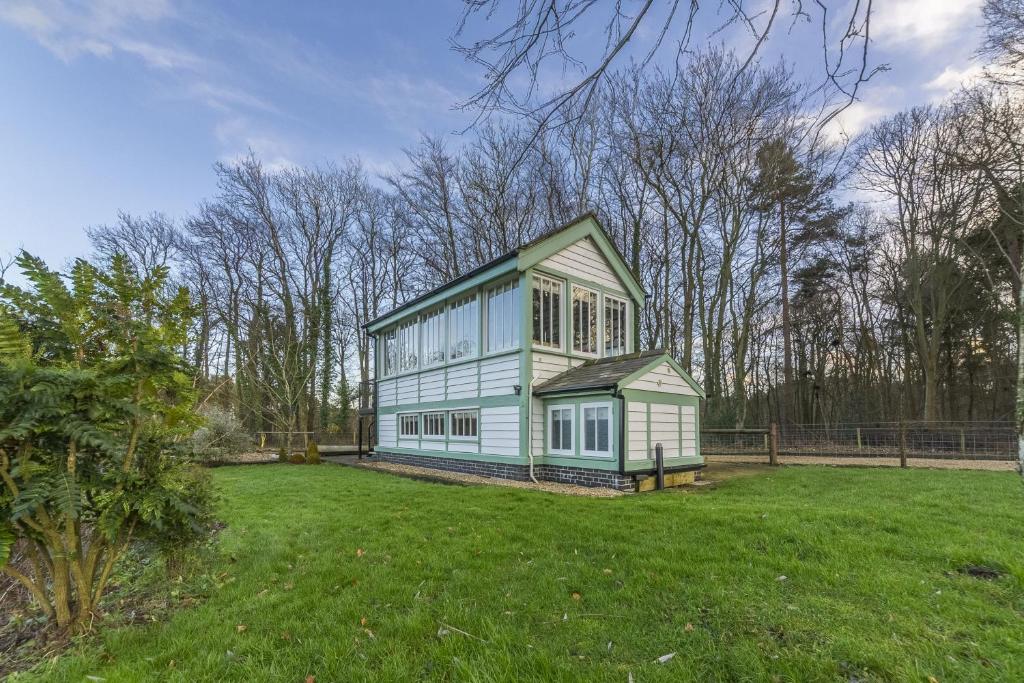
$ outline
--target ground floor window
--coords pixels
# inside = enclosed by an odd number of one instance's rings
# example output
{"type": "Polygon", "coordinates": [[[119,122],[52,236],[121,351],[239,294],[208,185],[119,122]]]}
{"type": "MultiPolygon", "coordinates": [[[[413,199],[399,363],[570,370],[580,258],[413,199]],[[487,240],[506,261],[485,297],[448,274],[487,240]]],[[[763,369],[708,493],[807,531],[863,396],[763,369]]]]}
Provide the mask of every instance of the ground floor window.
{"type": "Polygon", "coordinates": [[[478,413],[475,411],[453,411],[450,415],[451,426],[450,435],[453,438],[471,439],[477,437],[478,433],[478,413]]]}
{"type": "Polygon", "coordinates": [[[573,455],[574,416],[574,408],[570,406],[553,406],[548,409],[549,439],[549,452],[554,454],[573,455]]]}
{"type": "Polygon", "coordinates": [[[611,409],[609,404],[585,404],[581,406],[582,432],[582,454],[589,456],[606,456],[610,454],[611,448],[611,409]]]}
{"type": "Polygon", "coordinates": [[[426,437],[443,437],[445,434],[445,414],[442,412],[437,412],[433,413],[423,413],[423,435],[426,437]]]}
{"type": "Polygon", "coordinates": [[[414,414],[408,414],[406,415],[400,415],[399,423],[400,431],[399,429],[400,436],[418,436],[419,432],[419,424],[418,415],[414,414]]]}

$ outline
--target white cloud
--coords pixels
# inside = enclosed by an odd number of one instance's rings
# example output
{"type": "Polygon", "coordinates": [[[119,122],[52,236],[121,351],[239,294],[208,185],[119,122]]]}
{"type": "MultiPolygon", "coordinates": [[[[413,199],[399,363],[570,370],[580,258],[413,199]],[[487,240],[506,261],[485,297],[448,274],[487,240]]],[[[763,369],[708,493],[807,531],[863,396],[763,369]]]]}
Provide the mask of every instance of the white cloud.
{"type": "Polygon", "coordinates": [[[833,119],[824,129],[825,134],[830,138],[837,141],[852,138],[865,130],[878,121],[891,113],[894,109],[884,105],[862,101],[858,101],[849,106],[833,119]]]}
{"type": "Polygon", "coordinates": [[[893,46],[910,44],[919,49],[930,49],[942,44],[960,34],[973,31],[980,22],[980,12],[981,0],[886,0],[885,2],[875,3],[871,23],[872,37],[882,45],[893,46]]]}
{"type": "Polygon", "coordinates": [[[943,99],[950,93],[962,87],[969,87],[977,83],[983,75],[983,67],[976,64],[960,68],[952,65],[948,66],[938,75],[923,86],[927,90],[936,91],[936,99],[943,99]]]}

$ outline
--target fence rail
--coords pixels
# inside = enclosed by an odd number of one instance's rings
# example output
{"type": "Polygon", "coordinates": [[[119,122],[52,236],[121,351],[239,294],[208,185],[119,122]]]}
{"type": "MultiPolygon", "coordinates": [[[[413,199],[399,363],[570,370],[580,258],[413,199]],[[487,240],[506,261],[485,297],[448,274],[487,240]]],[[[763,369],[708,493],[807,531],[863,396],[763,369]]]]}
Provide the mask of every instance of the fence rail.
{"type": "Polygon", "coordinates": [[[892,458],[1013,461],[1017,459],[1018,442],[1015,428],[1010,424],[961,423],[925,423],[915,422],[830,425],[781,425],[777,427],[777,435],[773,440],[772,427],[739,429],[702,429],[701,434],[701,450],[704,455],[771,456],[773,445],[779,456],[868,457],[892,458]]]}

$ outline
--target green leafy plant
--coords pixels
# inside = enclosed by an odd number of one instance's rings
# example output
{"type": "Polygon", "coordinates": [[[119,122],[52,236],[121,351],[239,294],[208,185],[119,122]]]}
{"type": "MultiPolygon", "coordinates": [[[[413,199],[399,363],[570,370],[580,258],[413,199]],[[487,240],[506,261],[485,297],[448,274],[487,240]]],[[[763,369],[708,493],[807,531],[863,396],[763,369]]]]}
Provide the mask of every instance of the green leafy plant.
{"type": "Polygon", "coordinates": [[[317,444],[311,440],[306,448],[305,460],[306,464],[321,464],[320,456],[317,444]]]}
{"type": "Polygon", "coordinates": [[[304,464],[306,461],[305,456],[300,452],[294,452],[288,457],[287,461],[292,464],[304,464]]]}
{"type": "Polygon", "coordinates": [[[191,309],[186,291],[169,291],[165,267],[140,277],[118,256],[105,271],[80,259],[66,276],[50,270],[39,259],[23,253],[17,261],[30,287],[0,286],[0,570],[22,583],[47,616],[63,628],[78,632],[87,629],[116,565],[132,542],[146,539],[156,545],[177,546],[199,537],[209,519],[212,492],[204,476],[190,461],[185,442],[198,423],[188,369],[181,356],[191,309]],[[11,561],[15,548],[23,560],[11,561]]]}

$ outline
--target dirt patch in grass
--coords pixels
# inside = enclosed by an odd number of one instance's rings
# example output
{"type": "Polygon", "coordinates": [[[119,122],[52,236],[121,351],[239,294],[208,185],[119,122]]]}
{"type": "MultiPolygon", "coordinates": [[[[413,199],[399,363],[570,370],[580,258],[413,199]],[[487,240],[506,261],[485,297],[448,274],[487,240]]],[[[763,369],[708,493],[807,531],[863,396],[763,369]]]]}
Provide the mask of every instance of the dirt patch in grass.
{"type": "Polygon", "coordinates": [[[595,497],[617,497],[625,494],[623,492],[608,488],[589,487],[551,482],[543,482],[521,481],[488,477],[385,462],[369,462],[352,466],[362,468],[383,471],[417,479],[437,482],[476,485],[482,484],[534,490],[567,495],[595,497]]]}
{"type": "Polygon", "coordinates": [[[994,580],[1003,576],[1004,572],[996,568],[990,566],[973,564],[969,564],[958,568],[960,573],[973,578],[984,580],[994,580]]]}

